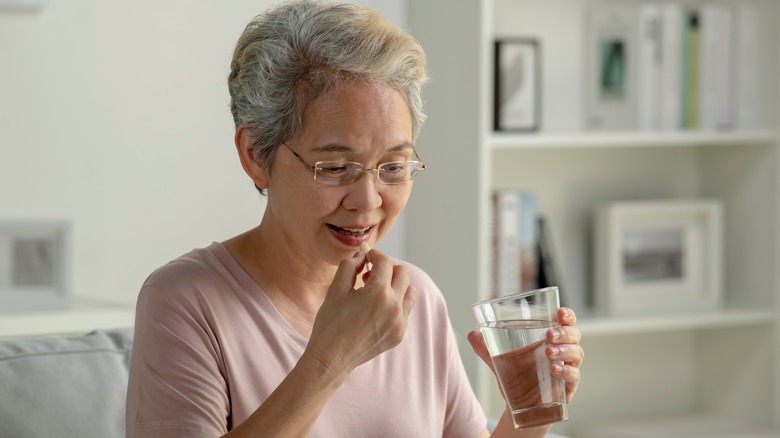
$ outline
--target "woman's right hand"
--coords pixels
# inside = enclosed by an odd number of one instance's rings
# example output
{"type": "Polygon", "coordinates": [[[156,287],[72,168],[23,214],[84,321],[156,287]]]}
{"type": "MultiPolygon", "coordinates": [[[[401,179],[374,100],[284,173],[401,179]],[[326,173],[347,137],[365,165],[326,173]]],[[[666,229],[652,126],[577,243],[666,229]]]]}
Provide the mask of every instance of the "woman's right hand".
{"type": "Polygon", "coordinates": [[[372,249],[367,256],[372,265],[370,275],[364,275],[365,285],[355,290],[356,280],[367,264],[366,256],[358,252],[355,256],[340,263],[326,297],[316,317],[307,349],[307,353],[315,357],[334,372],[348,374],[361,364],[398,345],[404,338],[409,314],[416,301],[416,290],[410,284],[410,277],[405,265],[394,265],[390,257],[378,250],[372,249]]]}

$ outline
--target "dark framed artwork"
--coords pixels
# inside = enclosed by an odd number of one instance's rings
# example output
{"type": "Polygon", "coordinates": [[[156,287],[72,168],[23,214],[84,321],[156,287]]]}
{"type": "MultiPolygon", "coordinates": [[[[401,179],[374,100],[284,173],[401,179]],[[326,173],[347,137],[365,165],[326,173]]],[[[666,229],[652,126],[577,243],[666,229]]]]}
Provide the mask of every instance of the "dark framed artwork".
{"type": "Polygon", "coordinates": [[[541,62],[541,51],[539,41],[534,38],[517,37],[497,39],[494,43],[494,131],[537,131],[540,127],[541,62]]]}

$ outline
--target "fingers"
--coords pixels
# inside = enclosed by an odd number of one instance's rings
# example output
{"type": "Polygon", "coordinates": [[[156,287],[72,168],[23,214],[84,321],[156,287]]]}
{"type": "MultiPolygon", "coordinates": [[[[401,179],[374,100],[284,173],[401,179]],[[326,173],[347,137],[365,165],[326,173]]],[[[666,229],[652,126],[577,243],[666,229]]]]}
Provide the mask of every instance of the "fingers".
{"type": "Polygon", "coordinates": [[[566,392],[567,402],[571,401],[577,390],[581,377],[580,367],[584,359],[584,351],[580,345],[581,333],[575,326],[577,318],[573,310],[566,308],[560,308],[557,313],[557,320],[561,325],[548,331],[547,336],[548,346],[545,352],[548,358],[552,361],[551,370],[553,376],[563,379],[566,385],[566,392]]]}
{"type": "Polygon", "coordinates": [[[473,350],[481,360],[487,364],[491,370],[494,370],[492,361],[483,337],[479,331],[471,331],[467,334],[467,338],[473,350]]]}
{"type": "Polygon", "coordinates": [[[367,261],[371,263],[371,268],[370,275],[364,277],[366,285],[382,285],[390,283],[393,279],[395,268],[394,264],[391,258],[380,251],[372,248],[365,257],[367,261]]]}
{"type": "Polygon", "coordinates": [[[568,326],[572,326],[576,325],[577,319],[575,312],[571,309],[565,307],[561,307],[563,308],[558,309],[556,316],[557,316],[557,320],[561,325],[568,326]]]}
{"type": "Polygon", "coordinates": [[[565,364],[579,367],[584,359],[584,351],[580,345],[581,338],[581,334],[578,328],[573,325],[576,321],[576,316],[572,310],[567,308],[560,308],[557,315],[558,319],[562,325],[551,329],[547,333],[546,339],[549,345],[546,350],[546,354],[551,361],[563,361],[565,364]]]}
{"type": "Polygon", "coordinates": [[[578,386],[581,379],[580,369],[576,367],[567,365],[553,364],[551,367],[551,374],[555,377],[563,379],[566,386],[566,393],[567,403],[570,403],[574,395],[577,391],[578,386]]]}
{"type": "Polygon", "coordinates": [[[371,263],[371,271],[363,274],[364,287],[365,291],[360,292],[372,293],[371,290],[376,289],[385,290],[394,293],[397,298],[402,304],[401,310],[405,319],[408,316],[417,300],[417,291],[411,284],[411,278],[408,269],[403,265],[396,265],[391,258],[379,250],[371,249],[365,257],[367,261],[371,263]]]}
{"type": "Polygon", "coordinates": [[[581,337],[580,331],[576,327],[570,326],[560,326],[548,330],[546,337],[547,342],[551,344],[579,344],[581,337]]]}
{"type": "Polygon", "coordinates": [[[415,287],[410,285],[407,289],[405,294],[403,298],[403,310],[404,316],[408,316],[415,304],[417,299],[417,291],[415,287]]]}
{"type": "Polygon", "coordinates": [[[548,358],[552,361],[561,361],[566,364],[579,368],[583,361],[584,357],[584,351],[578,344],[566,344],[564,345],[552,345],[547,347],[545,352],[548,358]]]}

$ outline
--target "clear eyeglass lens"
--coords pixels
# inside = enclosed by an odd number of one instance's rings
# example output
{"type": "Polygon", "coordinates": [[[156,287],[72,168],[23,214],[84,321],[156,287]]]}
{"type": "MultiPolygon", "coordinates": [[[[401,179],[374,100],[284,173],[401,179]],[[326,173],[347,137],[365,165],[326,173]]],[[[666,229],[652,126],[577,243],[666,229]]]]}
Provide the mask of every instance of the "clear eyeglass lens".
{"type": "MultiPolygon", "coordinates": [[[[362,164],[353,162],[343,162],[335,161],[333,162],[319,162],[315,164],[315,180],[324,184],[331,185],[341,185],[348,184],[356,180],[365,170],[362,164]]],[[[380,182],[386,184],[402,184],[413,179],[422,167],[420,162],[416,161],[401,161],[399,162],[390,162],[379,165],[375,171],[380,182]]]]}

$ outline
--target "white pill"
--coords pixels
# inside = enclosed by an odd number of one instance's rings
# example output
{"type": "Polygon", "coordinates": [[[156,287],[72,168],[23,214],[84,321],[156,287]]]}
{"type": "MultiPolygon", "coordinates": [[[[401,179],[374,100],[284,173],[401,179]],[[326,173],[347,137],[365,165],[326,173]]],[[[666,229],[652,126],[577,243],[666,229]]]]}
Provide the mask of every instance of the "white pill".
{"type": "Polygon", "coordinates": [[[362,242],[360,245],[360,250],[363,254],[367,256],[370,250],[370,249],[369,245],[365,242],[362,242]]]}

